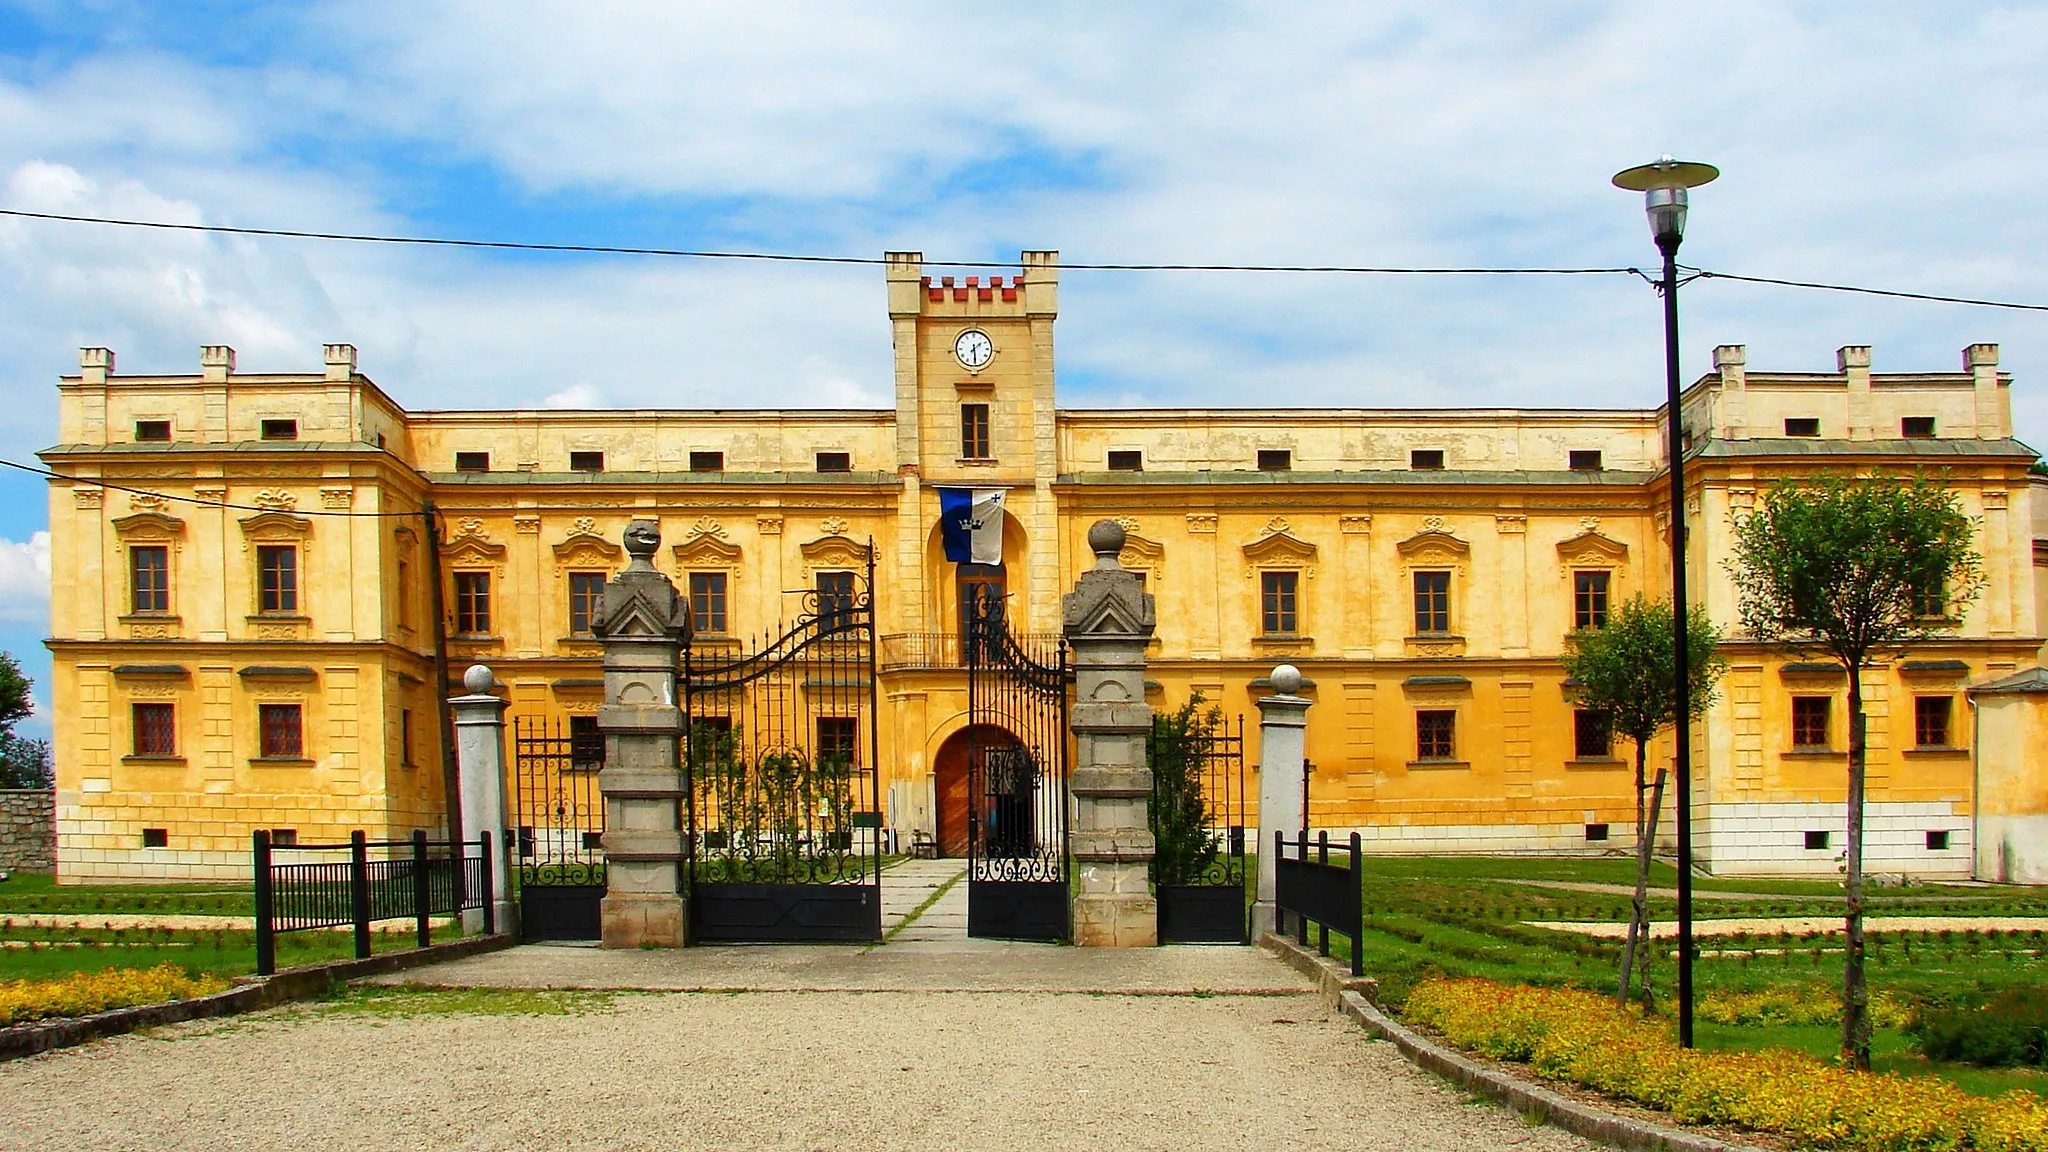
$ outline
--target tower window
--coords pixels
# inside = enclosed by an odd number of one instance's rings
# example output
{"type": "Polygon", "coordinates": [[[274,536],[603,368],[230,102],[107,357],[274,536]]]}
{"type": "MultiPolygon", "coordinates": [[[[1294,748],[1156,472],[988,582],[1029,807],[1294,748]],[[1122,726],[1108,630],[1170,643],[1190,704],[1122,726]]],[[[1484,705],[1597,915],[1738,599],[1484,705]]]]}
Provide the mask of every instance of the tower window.
{"type": "Polygon", "coordinates": [[[689,455],[689,470],[694,473],[712,473],[724,471],[724,453],[719,451],[691,451],[689,455]]]}
{"type": "Polygon", "coordinates": [[[991,459],[990,405],[986,403],[965,403],[960,406],[962,447],[961,454],[963,459],[978,460],[991,459]]]}
{"type": "Polygon", "coordinates": [[[134,439],[139,442],[169,442],[172,437],[172,429],[170,420],[137,420],[134,427],[134,439]]]}
{"type": "Polygon", "coordinates": [[[603,472],[605,466],[604,453],[600,451],[572,451],[569,455],[569,467],[571,471],[588,472],[603,472]]]}
{"type": "Polygon", "coordinates": [[[455,457],[455,468],[457,472],[473,473],[488,472],[490,468],[490,454],[486,452],[456,452],[455,457]]]}
{"type": "Polygon", "coordinates": [[[294,419],[265,419],[260,422],[260,439],[268,441],[289,441],[298,439],[298,422],[294,419]]]}
{"type": "Polygon", "coordinates": [[[1818,418],[1801,417],[1799,418],[1786,418],[1783,425],[1785,437],[1818,437],[1820,433],[1820,422],[1818,418]]]}
{"type": "Polygon", "coordinates": [[[815,470],[820,473],[845,473],[851,471],[851,454],[847,452],[817,452],[815,458],[815,470]]]}
{"type": "Polygon", "coordinates": [[[1291,450],[1259,450],[1256,455],[1257,469],[1263,471],[1291,471],[1291,450]]]}
{"type": "Polygon", "coordinates": [[[1602,452],[1597,450],[1573,450],[1568,453],[1569,469],[1576,471],[1600,471],[1604,468],[1602,452]]]}
{"type": "Polygon", "coordinates": [[[1418,449],[1410,452],[1410,470],[1441,470],[1445,468],[1445,453],[1439,449],[1422,450],[1418,449]]]}
{"type": "Polygon", "coordinates": [[[1934,438],[1936,434],[1936,422],[1933,416],[1909,416],[1901,418],[1901,433],[1904,438],[1934,438]]]}
{"type": "Polygon", "coordinates": [[[1136,472],[1143,471],[1143,455],[1141,451],[1111,451],[1107,453],[1107,466],[1110,471],[1125,471],[1136,472]]]}

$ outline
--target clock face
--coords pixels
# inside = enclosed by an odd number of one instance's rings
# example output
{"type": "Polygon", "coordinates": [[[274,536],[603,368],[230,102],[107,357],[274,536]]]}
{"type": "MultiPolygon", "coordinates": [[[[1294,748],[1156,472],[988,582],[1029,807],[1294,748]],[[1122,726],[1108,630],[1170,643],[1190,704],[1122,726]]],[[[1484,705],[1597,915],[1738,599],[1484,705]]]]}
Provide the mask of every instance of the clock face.
{"type": "Polygon", "coordinates": [[[991,339],[982,331],[971,329],[961,333],[956,340],[955,353],[960,362],[971,370],[977,370],[990,362],[995,352],[991,339]]]}

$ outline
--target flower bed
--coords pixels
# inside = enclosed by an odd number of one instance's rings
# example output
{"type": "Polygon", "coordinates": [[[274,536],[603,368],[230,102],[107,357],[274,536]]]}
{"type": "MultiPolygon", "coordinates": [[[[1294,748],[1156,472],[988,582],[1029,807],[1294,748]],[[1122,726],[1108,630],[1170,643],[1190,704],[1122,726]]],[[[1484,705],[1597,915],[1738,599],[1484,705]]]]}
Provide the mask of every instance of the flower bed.
{"type": "MultiPolygon", "coordinates": [[[[1707,993],[1696,1006],[1697,1019],[1733,1025],[1805,1025],[1838,1024],[1841,1019],[1841,997],[1833,989],[1806,985],[1745,992],[1717,990],[1707,993]]],[[[1872,1022],[1876,1027],[1903,1028],[1911,1023],[1912,1013],[1908,1005],[1883,991],[1872,996],[1869,1005],[1872,1022]]]]}
{"type": "Polygon", "coordinates": [[[1992,1099],[1972,1096],[1939,1079],[1878,1075],[1839,1069],[1806,1054],[1777,1049],[1754,1052],[1682,1050],[1668,1027],[1596,994],[1468,980],[1428,980],[1411,991],[1403,1013],[1410,1021],[1435,1029],[1452,1043],[1492,1058],[1528,1063],[1537,1073],[1668,1111],[1682,1122],[1734,1124],[1761,1132],[1779,1133],[1811,1147],[1876,1152],[2048,1152],[2048,1103],[2033,1093],[2014,1091],[1992,1099]]]}
{"type": "Polygon", "coordinates": [[[192,998],[217,993],[230,987],[229,981],[213,975],[189,976],[181,966],[168,963],[147,969],[125,968],[82,973],[51,980],[19,980],[0,983],[0,1027],[55,1017],[83,1016],[118,1008],[192,998]]]}

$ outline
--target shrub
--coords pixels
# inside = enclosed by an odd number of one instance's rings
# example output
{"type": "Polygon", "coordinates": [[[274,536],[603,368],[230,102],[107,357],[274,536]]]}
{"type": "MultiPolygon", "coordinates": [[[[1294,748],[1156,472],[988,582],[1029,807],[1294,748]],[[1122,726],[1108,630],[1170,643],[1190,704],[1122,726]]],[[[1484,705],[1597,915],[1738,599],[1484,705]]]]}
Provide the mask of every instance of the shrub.
{"type": "Polygon", "coordinates": [[[2048,1103],[2032,1093],[2014,1091],[1992,1100],[1970,1096],[1944,1080],[1872,1074],[1839,1068],[1801,1053],[1781,1049],[1735,1052],[1680,1049],[1666,1026],[1595,993],[1505,985],[1483,980],[1433,980],[1419,985],[1409,994],[1404,1011],[1410,1020],[1434,1028],[1453,1043],[1490,1057],[1528,1063],[1538,1073],[1666,1110],[1685,1123],[1732,1123],[1757,1131],[1780,1133],[1811,1147],[1879,1152],[1974,1150],[1978,1152],[2048,1152],[2048,1103]]]}
{"type": "Polygon", "coordinates": [[[2037,986],[2019,986],[1998,991],[1983,1001],[1924,1011],[1910,1028],[1917,1049],[1930,1059],[1960,1062],[1986,1067],[2019,1066],[2041,1066],[2048,1063],[2048,990],[2037,986]]]}
{"type": "Polygon", "coordinates": [[[149,969],[111,969],[46,980],[19,980],[0,983],[0,1027],[52,1017],[82,1016],[117,1008],[197,997],[223,991],[230,986],[227,980],[206,973],[193,978],[177,965],[168,963],[149,969]]]}
{"type": "MultiPolygon", "coordinates": [[[[1839,990],[1813,985],[1781,987],[1755,992],[1714,990],[1707,993],[1696,1007],[1697,1018],[1720,1024],[1748,1026],[1837,1024],[1841,1020],[1841,1003],[1839,990]]],[[[1913,1017],[1908,1005],[1890,994],[1880,992],[1870,999],[1871,1020],[1879,1027],[1905,1028],[1913,1017]]]]}

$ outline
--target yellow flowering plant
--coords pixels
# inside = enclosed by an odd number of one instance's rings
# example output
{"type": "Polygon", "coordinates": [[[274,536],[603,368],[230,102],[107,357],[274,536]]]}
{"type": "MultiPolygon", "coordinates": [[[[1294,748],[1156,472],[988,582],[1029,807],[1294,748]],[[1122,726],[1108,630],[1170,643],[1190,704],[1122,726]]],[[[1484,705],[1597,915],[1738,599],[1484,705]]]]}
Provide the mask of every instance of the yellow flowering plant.
{"type": "Polygon", "coordinates": [[[228,989],[230,981],[208,974],[193,976],[176,964],[167,963],[150,969],[125,968],[82,973],[55,979],[0,982],[0,1027],[49,1018],[85,1016],[111,1009],[205,996],[228,989]]]}

